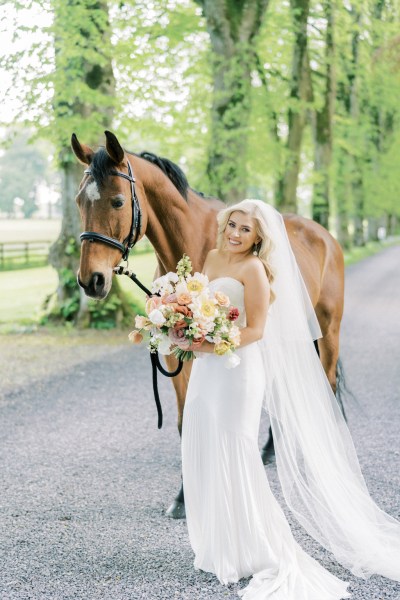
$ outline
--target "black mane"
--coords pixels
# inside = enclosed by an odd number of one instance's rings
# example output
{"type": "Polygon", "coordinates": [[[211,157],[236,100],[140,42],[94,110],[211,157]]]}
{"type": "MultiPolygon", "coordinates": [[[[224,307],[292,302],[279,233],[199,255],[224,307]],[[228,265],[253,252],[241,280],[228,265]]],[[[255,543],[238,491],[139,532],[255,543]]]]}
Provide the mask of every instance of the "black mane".
{"type": "MultiPolygon", "coordinates": [[[[189,187],[187,179],[180,167],[168,159],[160,157],[152,153],[144,151],[137,155],[147,161],[159,167],[170,180],[185,200],[187,200],[187,194],[189,187]]],[[[98,185],[103,186],[107,177],[117,168],[104,147],[100,147],[94,155],[90,168],[92,175],[98,185]]]]}
{"type": "Polygon", "coordinates": [[[137,155],[158,167],[159,167],[171,181],[186,201],[187,199],[187,193],[189,186],[186,176],[179,166],[166,158],[162,158],[152,153],[144,151],[137,155]]]}

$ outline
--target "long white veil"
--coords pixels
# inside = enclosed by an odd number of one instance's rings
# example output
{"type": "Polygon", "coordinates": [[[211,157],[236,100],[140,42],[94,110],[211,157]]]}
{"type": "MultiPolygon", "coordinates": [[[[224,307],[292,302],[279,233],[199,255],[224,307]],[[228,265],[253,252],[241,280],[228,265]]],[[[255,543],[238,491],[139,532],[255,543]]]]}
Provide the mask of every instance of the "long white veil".
{"type": "Polygon", "coordinates": [[[263,355],[268,387],[266,391],[265,406],[270,416],[275,445],[278,473],[286,502],[295,516],[311,536],[332,552],[338,561],[358,576],[365,577],[375,573],[400,581],[400,523],[382,511],[371,499],[364,480],[350,433],[315,350],[313,340],[322,336],[315,313],[289,242],[282,217],[273,207],[257,200],[245,200],[234,208],[247,203],[256,204],[263,217],[275,246],[270,262],[275,274],[273,286],[276,298],[269,311],[263,339],[259,343],[263,355]]]}

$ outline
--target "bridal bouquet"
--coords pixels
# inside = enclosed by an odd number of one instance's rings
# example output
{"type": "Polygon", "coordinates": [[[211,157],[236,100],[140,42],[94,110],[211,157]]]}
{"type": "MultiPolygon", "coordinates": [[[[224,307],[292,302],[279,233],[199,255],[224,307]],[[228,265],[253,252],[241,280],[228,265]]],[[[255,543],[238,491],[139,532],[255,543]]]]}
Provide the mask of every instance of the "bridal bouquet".
{"type": "Polygon", "coordinates": [[[142,331],[150,332],[149,352],[159,352],[164,355],[173,354],[180,360],[190,360],[196,357],[193,347],[199,350],[204,340],[213,342],[215,354],[228,357],[227,367],[236,367],[240,362],[240,358],[233,352],[240,342],[240,330],[233,322],[239,317],[239,310],[231,305],[228,296],[218,291],[212,292],[208,286],[209,282],[208,277],[198,272],[191,274],[192,268],[190,258],[185,254],[178,263],[176,272],[170,272],[156,279],[152,285],[152,296],[148,298],[145,308],[146,316],[137,315],[135,319],[136,329],[128,336],[133,343],[140,343],[143,338],[142,331]]]}

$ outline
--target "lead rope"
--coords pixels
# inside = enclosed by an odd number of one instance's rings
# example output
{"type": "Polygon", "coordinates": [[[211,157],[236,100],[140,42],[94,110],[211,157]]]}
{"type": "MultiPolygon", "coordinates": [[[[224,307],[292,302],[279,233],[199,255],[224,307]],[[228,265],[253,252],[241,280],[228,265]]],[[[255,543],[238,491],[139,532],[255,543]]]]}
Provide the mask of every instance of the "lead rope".
{"type": "MultiPolygon", "coordinates": [[[[172,372],[167,371],[161,364],[157,351],[155,352],[150,352],[150,356],[152,368],[152,376],[153,390],[158,416],[158,429],[162,429],[163,419],[163,414],[158,389],[157,371],[160,371],[165,377],[176,377],[181,371],[184,363],[179,359],[177,369],[172,372]]],[[[118,275],[126,275],[145,293],[149,296],[160,294],[153,294],[137,279],[136,274],[121,265],[113,269],[114,273],[118,275]]]]}

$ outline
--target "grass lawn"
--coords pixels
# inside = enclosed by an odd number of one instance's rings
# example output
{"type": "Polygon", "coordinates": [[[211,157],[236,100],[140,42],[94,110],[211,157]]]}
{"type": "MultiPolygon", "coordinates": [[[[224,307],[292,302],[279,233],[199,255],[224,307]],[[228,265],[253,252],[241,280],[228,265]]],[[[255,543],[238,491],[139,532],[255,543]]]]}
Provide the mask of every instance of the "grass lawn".
{"type": "MultiPolygon", "coordinates": [[[[19,323],[24,325],[33,324],[37,321],[44,298],[56,289],[58,280],[56,271],[50,266],[43,267],[0,272],[0,323],[5,324],[19,323]]],[[[156,259],[153,253],[133,255],[130,261],[130,268],[148,288],[153,278],[156,267],[156,259]]],[[[119,280],[124,290],[133,296],[139,303],[144,301],[144,293],[127,277],[121,276],[119,280]]]]}
{"type": "Polygon", "coordinates": [[[12,322],[25,324],[29,323],[33,323],[37,320],[41,306],[46,296],[56,289],[57,281],[57,273],[51,266],[13,271],[0,272],[0,323],[8,323],[12,322]]]}
{"type": "Polygon", "coordinates": [[[381,242],[376,241],[372,241],[368,242],[365,246],[358,247],[354,247],[348,251],[344,251],[344,257],[346,266],[360,261],[367,257],[377,253],[387,247],[394,245],[398,245],[400,242],[399,236],[395,236],[381,242]]]}
{"type": "MultiPolygon", "coordinates": [[[[30,325],[36,323],[45,297],[56,289],[57,283],[57,274],[51,266],[0,272],[0,323],[6,326],[14,324],[30,325]]],[[[138,254],[133,253],[130,262],[130,267],[144,285],[150,287],[156,267],[156,259],[154,253],[138,254]]],[[[356,262],[383,249],[388,243],[371,242],[365,247],[352,249],[350,253],[345,253],[345,259],[346,265],[356,262]]],[[[128,277],[122,276],[118,278],[124,290],[135,299],[137,304],[142,304],[144,300],[144,294],[128,277]]],[[[391,241],[399,244],[399,239],[391,241]]]]}

